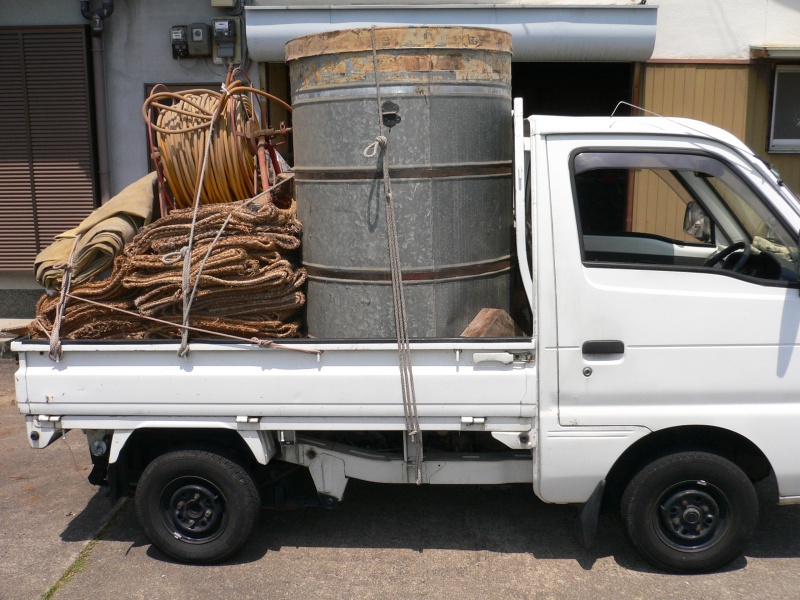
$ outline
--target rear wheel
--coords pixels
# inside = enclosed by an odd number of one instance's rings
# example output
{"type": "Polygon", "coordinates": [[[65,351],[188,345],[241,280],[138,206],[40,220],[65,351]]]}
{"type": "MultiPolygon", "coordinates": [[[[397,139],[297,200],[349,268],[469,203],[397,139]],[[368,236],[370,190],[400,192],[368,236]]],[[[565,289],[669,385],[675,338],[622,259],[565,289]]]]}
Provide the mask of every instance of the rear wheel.
{"type": "Polygon", "coordinates": [[[723,566],[739,556],[755,531],[758,514],[758,503],[754,487],[747,476],[737,465],[717,455],[703,452],[682,452],[663,457],[646,466],[632,479],[624,493],[621,506],[623,522],[634,545],[647,560],[659,568],[687,573],[709,571],[723,566]]]}
{"type": "Polygon", "coordinates": [[[187,449],[164,454],[152,461],[143,472],[138,484],[135,499],[137,516],[145,534],[154,545],[167,554],[182,561],[198,563],[217,562],[229,557],[243,546],[257,521],[260,505],[259,494],[251,476],[243,467],[225,457],[210,451],[187,449]]]}

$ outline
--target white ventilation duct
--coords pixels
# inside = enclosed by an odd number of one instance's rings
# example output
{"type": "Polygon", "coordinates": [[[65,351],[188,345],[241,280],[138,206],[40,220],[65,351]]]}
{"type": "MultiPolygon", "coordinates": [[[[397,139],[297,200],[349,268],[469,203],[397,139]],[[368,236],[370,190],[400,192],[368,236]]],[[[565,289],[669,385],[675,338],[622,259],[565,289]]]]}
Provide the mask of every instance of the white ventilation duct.
{"type": "Polygon", "coordinates": [[[349,5],[345,6],[246,6],[246,35],[249,54],[254,60],[266,62],[284,62],[284,43],[296,37],[333,30],[377,26],[428,25],[454,25],[497,28],[512,33],[514,61],[538,62],[551,61],[584,61],[623,62],[646,61],[651,57],[655,43],[657,7],[645,5],[624,6],[618,5],[586,6],[541,5],[535,6],[503,5],[450,5],[380,6],[349,5]]]}

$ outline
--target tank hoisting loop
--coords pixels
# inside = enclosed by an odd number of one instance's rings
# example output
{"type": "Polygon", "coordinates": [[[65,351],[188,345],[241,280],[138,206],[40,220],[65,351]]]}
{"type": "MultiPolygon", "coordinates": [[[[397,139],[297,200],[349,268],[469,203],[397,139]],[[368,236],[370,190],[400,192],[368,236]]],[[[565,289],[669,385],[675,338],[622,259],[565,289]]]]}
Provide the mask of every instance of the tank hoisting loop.
{"type": "Polygon", "coordinates": [[[384,149],[386,148],[388,141],[386,137],[382,135],[378,135],[375,139],[371,144],[366,147],[362,153],[365,158],[374,158],[377,154],[379,148],[384,149]]]}

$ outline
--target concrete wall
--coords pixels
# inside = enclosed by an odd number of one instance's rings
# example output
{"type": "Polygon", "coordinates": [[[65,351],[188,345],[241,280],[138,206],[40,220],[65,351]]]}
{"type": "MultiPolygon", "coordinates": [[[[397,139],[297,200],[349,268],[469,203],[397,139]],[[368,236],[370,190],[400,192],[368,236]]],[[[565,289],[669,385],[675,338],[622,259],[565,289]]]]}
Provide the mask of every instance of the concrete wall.
{"type": "Polygon", "coordinates": [[[0,0],[0,26],[39,26],[83,24],[87,22],[81,17],[79,1],[51,0],[38,0],[34,2],[22,0],[0,0]]]}
{"type": "MultiPolygon", "coordinates": [[[[114,13],[107,24],[106,43],[106,73],[109,104],[109,140],[111,151],[112,191],[117,192],[146,173],[147,163],[145,124],[141,114],[146,84],[222,83],[226,75],[225,67],[213,64],[211,58],[173,60],[169,33],[171,25],[188,25],[194,22],[211,23],[211,18],[226,16],[226,11],[211,8],[210,1],[186,0],[137,0],[116,2],[114,13]]],[[[251,64],[248,73],[258,87],[258,67],[251,64]]]]}
{"type": "Polygon", "coordinates": [[[658,30],[653,59],[749,60],[751,46],[800,46],[800,0],[658,0],[658,30]]]}

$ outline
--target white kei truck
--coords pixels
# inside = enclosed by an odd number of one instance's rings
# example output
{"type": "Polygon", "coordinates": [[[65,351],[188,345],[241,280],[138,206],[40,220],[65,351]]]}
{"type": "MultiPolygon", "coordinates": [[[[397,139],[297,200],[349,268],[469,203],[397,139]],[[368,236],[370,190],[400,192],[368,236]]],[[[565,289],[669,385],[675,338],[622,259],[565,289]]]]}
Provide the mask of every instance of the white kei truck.
{"type": "Polygon", "coordinates": [[[201,563],[223,560],[240,549],[253,529],[263,502],[287,469],[307,468],[321,506],[332,507],[343,498],[349,478],[382,483],[483,484],[529,483],[542,502],[579,504],[576,530],[581,541],[591,544],[601,508],[619,509],[631,542],[649,562],[667,571],[698,572],[719,568],[739,556],[754,533],[759,509],[754,482],[775,475],[778,504],[800,504],[800,297],[798,275],[799,201],[763,161],[731,134],[701,122],[660,117],[523,117],[521,101],[514,101],[514,163],[515,267],[532,332],[505,338],[413,339],[410,348],[420,434],[408,434],[399,375],[398,345],[392,341],[293,339],[271,349],[245,343],[194,340],[185,359],[177,356],[178,341],[64,341],[61,362],[49,360],[47,342],[22,338],[10,345],[17,354],[16,395],[32,447],[45,448],[67,430],[84,430],[95,467],[89,481],[109,486],[112,499],[135,491],[136,513],[152,544],[178,560],[201,563]]]}

